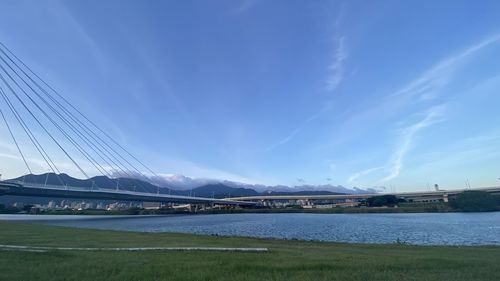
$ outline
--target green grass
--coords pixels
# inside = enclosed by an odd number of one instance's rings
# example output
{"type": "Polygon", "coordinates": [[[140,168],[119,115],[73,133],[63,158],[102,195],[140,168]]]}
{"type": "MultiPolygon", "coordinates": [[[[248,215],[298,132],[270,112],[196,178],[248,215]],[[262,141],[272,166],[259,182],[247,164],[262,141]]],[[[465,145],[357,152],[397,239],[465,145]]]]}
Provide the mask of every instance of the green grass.
{"type": "Polygon", "coordinates": [[[203,236],[180,234],[164,234],[109,231],[79,229],[0,221],[0,244],[46,246],[91,247],[189,246],[262,247],[269,247],[269,253],[216,252],[163,252],[159,251],[137,252],[113,252],[109,251],[97,252],[51,251],[43,253],[4,251],[0,251],[0,280],[133,280],[468,280],[500,280],[500,247],[425,247],[402,245],[370,245],[260,239],[203,236]]]}

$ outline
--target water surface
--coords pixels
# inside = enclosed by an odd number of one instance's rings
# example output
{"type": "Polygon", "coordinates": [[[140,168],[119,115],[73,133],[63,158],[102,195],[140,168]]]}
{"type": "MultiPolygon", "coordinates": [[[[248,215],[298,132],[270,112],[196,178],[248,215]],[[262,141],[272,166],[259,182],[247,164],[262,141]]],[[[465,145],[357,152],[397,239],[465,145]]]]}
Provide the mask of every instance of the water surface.
{"type": "Polygon", "coordinates": [[[173,232],[233,236],[268,237],[273,238],[328,241],[355,243],[393,243],[397,241],[411,244],[424,245],[500,245],[500,211],[490,213],[439,213],[417,214],[311,214],[303,213],[281,214],[236,214],[202,215],[133,216],[82,216],[36,215],[0,215],[0,220],[21,220],[30,222],[54,225],[88,228],[148,232],[173,232]]]}

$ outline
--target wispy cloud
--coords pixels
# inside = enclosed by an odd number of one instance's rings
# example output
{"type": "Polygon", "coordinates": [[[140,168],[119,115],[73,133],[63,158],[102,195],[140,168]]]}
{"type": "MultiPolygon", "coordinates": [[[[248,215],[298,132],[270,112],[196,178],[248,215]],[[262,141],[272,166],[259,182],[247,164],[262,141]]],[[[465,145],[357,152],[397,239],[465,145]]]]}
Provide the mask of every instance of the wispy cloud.
{"type": "Polygon", "coordinates": [[[268,152],[278,147],[287,143],[293,139],[296,135],[306,128],[309,123],[317,119],[325,112],[330,110],[331,106],[329,104],[325,106],[320,111],[310,116],[301,123],[300,125],[284,138],[273,144],[267,147],[264,151],[268,152]]]}
{"type": "MultiPolygon", "coordinates": [[[[346,5],[343,3],[340,8],[333,27],[334,40],[335,44],[333,51],[333,58],[328,67],[329,72],[325,82],[325,90],[329,92],[334,92],[344,79],[345,65],[345,61],[348,57],[348,53],[345,36],[340,35],[340,27],[343,17],[346,5]]],[[[267,152],[287,143],[295,137],[305,128],[307,124],[319,118],[323,114],[331,110],[332,106],[331,99],[317,112],[308,117],[301,123],[290,133],[282,139],[266,148],[265,151],[267,152]]]]}
{"type": "Polygon", "coordinates": [[[329,71],[329,74],[326,81],[326,90],[330,92],[336,90],[344,78],[345,61],[348,57],[348,52],[344,36],[338,36],[335,41],[336,41],[336,45],[332,62],[328,67],[329,71]]]}
{"type": "Polygon", "coordinates": [[[287,143],[291,140],[304,128],[301,127],[299,127],[297,128],[284,138],[273,144],[265,149],[266,153],[268,151],[270,151],[282,145],[287,143]]]}
{"type": "Polygon", "coordinates": [[[252,8],[257,2],[257,0],[242,0],[240,4],[236,8],[231,11],[232,13],[237,14],[242,13],[252,8]]]}
{"type": "Polygon", "coordinates": [[[379,166],[381,167],[377,167],[369,168],[365,170],[358,172],[355,173],[350,176],[347,181],[348,183],[352,183],[356,181],[359,178],[370,174],[377,171],[381,170],[385,168],[384,166],[379,166]]]}
{"type": "Polygon", "coordinates": [[[399,175],[403,167],[403,162],[404,158],[408,152],[411,148],[414,138],[418,132],[424,128],[445,120],[443,114],[445,106],[435,106],[429,110],[424,118],[418,122],[411,125],[401,130],[400,139],[400,143],[393,152],[392,156],[390,161],[386,167],[389,172],[389,174],[382,179],[381,182],[386,182],[395,178],[399,175]]]}
{"type": "Polygon", "coordinates": [[[221,179],[238,182],[243,182],[247,183],[258,184],[262,182],[258,179],[254,178],[250,178],[246,176],[234,173],[234,172],[221,169],[214,167],[208,167],[202,164],[193,162],[189,160],[176,158],[162,158],[160,162],[156,165],[161,167],[161,170],[170,172],[166,173],[161,173],[158,175],[171,175],[175,174],[182,175],[192,178],[205,179],[221,179]]]}
{"type": "MultiPolygon", "coordinates": [[[[42,173],[50,171],[49,167],[43,159],[38,158],[30,156],[26,158],[27,162],[31,169],[35,173],[42,173]]],[[[25,168],[22,157],[14,153],[5,153],[1,152],[0,155],[0,162],[7,162],[15,165],[19,164],[19,167],[25,168]]],[[[55,165],[63,172],[68,173],[81,174],[72,163],[68,162],[57,162],[56,160],[55,165]]],[[[10,176],[19,176],[19,173],[27,173],[27,168],[23,171],[14,171],[18,174],[13,174],[10,176]]],[[[90,166],[90,163],[85,163],[85,162],[81,164],[90,166]]]]}
{"type": "MultiPolygon", "coordinates": [[[[439,61],[403,87],[388,96],[385,101],[372,109],[372,115],[376,114],[381,115],[387,112],[392,112],[399,107],[406,107],[415,100],[429,100],[435,98],[443,89],[447,85],[451,82],[458,70],[464,66],[468,59],[480,51],[493,44],[500,42],[500,34],[495,34],[484,39],[469,46],[462,51],[449,56],[439,61]]],[[[379,182],[387,182],[399,176],[403,168],[405,158],[414,143],[415,136],[423,129],[444,120],[444,112],[447,105],[438,105],[431,108],[423,114],[426,116],[418,122],[406,127],[400,131],[398,145],[395,147],[387,164],[381,167],[371,168],[355,173],[349,177],[348,182],[351,182],[375,172],[385,171],[387,175],[382,178],[379,182]]]]}
{"type": "MultiPolygon", "coordinates": [[[[446,85],[452,80],[455,73],[466,61],[471,56],[490,45],[500,41],[500,33],[487,38],[468,47],[464,50],[456,54],[450,56],[440,61],[417,78],[395,93],[392,97],[400,96],[406,99],[412,99],[416,98],[422,100],[433,99],[439,92],[446,85]]],[[[414,138],[419,131],[424,128],[444,120],[443,113],[445,109],[446,105],[435,106],[428,110],[424,119],[402,130],[400,137],[400,143],[394,151],[387,167],[389,174],[380,181],[385,182],[394,179],[399,175],[403,166],[403,162],[404,158],[410,149],[414,138]]]]}
{"type": "Polygon", "coordinates": [[[83,44],[87,45],[87,49],[94,58],[95,61],[99,67],[99,71],[104,74],[106,71],[107,66],[106,65],[106,56],[101,49],[98,43],[90,34],[83,24],[76,18],[66,4],[62,2],[53,2],[51,8],[55,17],[60,17],[68,29],[70,31],[77,35],[83,44]]]}
{"type": "Polygon", "coordinates": [[[384,165],[366,169],[352,174],[348,179],[347,182],[352,183],[362,178],[374,173],[378,176],[386,174],[383,178],[377,181],[377,185],[391,180],[399,176],[403,168],[404,160],[407,155],[415,143],[415,138],[421,130],[432,125],[445,121],[446,104],[435,106],[418,115],[425,115],[417,122],[400,129],[398,137],[399,139],[398,143],[391,154],[388,162],[384,165]]]}
{"type": "Polygon", "coordinates": [[[421,100],[425,100],[434,98],[444,86],[448,84],[452,78],[453,75],[459,66],[467,59],[479,51],[492,44],[500,41],[500,34],[495,34],[471,46],[460,52],[450,56],[440,61],[404,87],[389,97],[402,96],[406,98],[417,98],[421,100]]]}
{"type": "MultiPolygon", "coordinates": [[[[448,143],[439,149],[418,156],[424,164],[416,168],[413,172],[422,173],[439,170],[444,168],[451,170],[461,166],[467,166],[471,172],[475,169],[483,169],[480,165],[478,168],[477,164],[483,165],[489,161],[496,162],[499,158],[500,152],[498,148],[498,144],[500,141],[500,132],[498,131],[483,132],[478,135],[448,143]]],[[[487,181],[490,179],[485,178],[481,180],[487,181]]]]}
{"type": "Polygon", "coordinates": [[[328,75],[326,81],[326,85],[325,89],[330,92],[334,92],[344,79],[345,66],[345,62],[349,55],[349,53],[346,42],[346,37],[342,34],[341,27],[345,12],[346,8],[346,2],[343,2],[340,7],[333,26],[333,34],[334,44],[332,60],[328,66],[328,75]]]}

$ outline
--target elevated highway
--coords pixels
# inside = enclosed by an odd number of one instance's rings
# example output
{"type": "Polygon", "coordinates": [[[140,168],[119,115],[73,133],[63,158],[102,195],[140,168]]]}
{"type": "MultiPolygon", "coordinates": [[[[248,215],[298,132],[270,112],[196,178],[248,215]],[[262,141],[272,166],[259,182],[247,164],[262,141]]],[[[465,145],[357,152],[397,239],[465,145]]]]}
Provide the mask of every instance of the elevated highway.
{"type": "Polygon", "coordinates": [[[410,192],[394,193],[383,193],[361,194],[346,194],[338,195],[340,194],[330,195],[263,195],[257,196],[237,197],[229,198],[229,200],[259,202],[266,201],[289,200],[304,200],[308,201],[315,200],[350,200],[357,201],[370,198],[370,197],[384,195],[392,195],[409,200],[422,201],[427,200],[442,199],[454,196],[465,191],[475,190],[488,192],[494,194],[500,194],[500,186],[495,187],[486,187],[470,189],[441,190],[437,191],[410,192]]]}

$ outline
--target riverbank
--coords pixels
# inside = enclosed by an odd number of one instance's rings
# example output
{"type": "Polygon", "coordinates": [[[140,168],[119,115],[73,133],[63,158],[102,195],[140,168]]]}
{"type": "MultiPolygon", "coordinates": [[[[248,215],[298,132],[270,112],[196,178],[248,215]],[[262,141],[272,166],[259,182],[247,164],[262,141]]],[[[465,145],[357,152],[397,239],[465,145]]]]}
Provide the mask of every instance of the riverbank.
{"type": "Polygon", "coordinates": [[[302,208],[298,207],[278,208],[261,208],[211,209],[192,211],[193,212],[183,209],[172,209],[168,208],[156,209],[149,209],[133,208],[121,210],[110,210],[96,209],[74,210],[69,209],[61,210],[41,210],[35,214],[52,215],[155,215],[178,214],[224,214],[247,213],[307,213],[330,214],[352,214],[375,213],[437,213],[460,212],[462,211],[451,208],[448,204],[442,203],[429,203],[423,204],[407,203],[394,207],[346,207],[324,208],[302,208]]]}
{"type": "Polygon", "coordinates": [[[348,244],[283,240],[204,236],[183,234],[163,233],[143,233],[79,229],[0,221],[0,243],[11,245],[56,247],[225,247],[268,248],[269,252],[258,253],[193,251],[188,252],[176,251],[121,252],[105,251],[92,252],[88,251],[50,251],[44,252],[0,251],[0,280],[183,280],[500,280],[500,272],[498,262],[500,258],[500,247],[487,246],[481,247],[469,247],[413,246],[397,244],[379,245],[348,244]]]}

